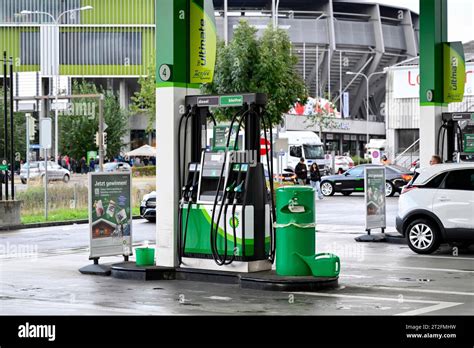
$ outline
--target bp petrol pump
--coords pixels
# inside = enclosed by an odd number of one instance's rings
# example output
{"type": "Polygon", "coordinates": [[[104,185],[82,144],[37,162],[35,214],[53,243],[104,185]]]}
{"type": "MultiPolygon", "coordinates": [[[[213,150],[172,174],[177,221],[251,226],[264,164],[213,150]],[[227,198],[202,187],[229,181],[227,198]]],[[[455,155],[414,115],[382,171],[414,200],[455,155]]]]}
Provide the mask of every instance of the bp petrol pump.
{"type": "MultiPolygon", "coordinates": [[[[264,135],[271,134],[270,123],[264,112],[267,96],[258,94],[247,94],[211,96],[186,96],[185,101],[187,112],[180,119],[177,138],[178,142],[179,205],[178,216],[178,259],[181,267],[226,270],[244,272],[262,271],[271,269],[275,253],[275,237],[273,225],[275,218],[275,211],[273,199],[273,180],[266,180],[264,167],[260,160],[260,139],[262,129],[264,135]],[[216,124],[211,110],[216,107],[231,108],[235,110],[230,124],[223,127],[216,124]],[[213,125],[213,143],[207,148],[207,132],[209,123],[213,125]],[[243,142],[239,142],[239,133],[245,127],[245,136],[243,142]]],[[[266,158],[269,171],[269,178],[273,178],[269,149],[266,158]]],[[[274,143],[271,138],[268,144],[274,143]]]]}
{"type": "Polygon", "coordinates": [[[438,152],[444,162],[454,162],[458,163],[465,162],[474,162],[474,113],[465,112],[463,113],[442,113],[442,124],[438,133],[438,152]]]}
{"type": "Polygon", "coordinates": [[[170,0],[156,2],[157,75],[156,106],[157,186],[156,190],[157,212],[156,255],[154,272],[174,270],[183,277],[187,274],[211,274],[207,271],[224,271],[225,279],[244,273],[253,273],[243,277],[239,276],[239,282],[264,284],[263,279],[269,281],[263,286],[278,289],[295,289],[295,282],[308,289],[314,286],[336,286],[339,272],[339,260],[334,254],[315,255],[315,222],[314,191],[309,187],[279,188],[276,193],[281,205],[277,211],[273,201],[272,134],[270,121],[265,111],[268,96],[258,93],[245,93],[234,95],[199,95],[201,84],[212,83],[216,55],[216,29],[212,0],[170,0]],[[216,123],[213,113],[216,107],[233,109],[233,116],[228,127],[216,123]],[[268,182],[260,155],[261,133],[265,137],[268,173],[268,182]],[[275,272],[280,276],[303,276],[303,278],[284,280],[277,279],[271,270],[273,262],[278,258],[275,272]],[[213,144],[207,148],[207,125],[213,125],[213,144]],[[279,231],[281,238],[275,238],[275,228],[279,231]],[[299,270],[292,269],[292,265],[300,265],[299,270]],[[246,132],[240,142],[242,128],[246,132]],[[283,253],[277,258],[276,249],[283,253]],[[277,216],[283,222],[278,225],[277,216]]]}

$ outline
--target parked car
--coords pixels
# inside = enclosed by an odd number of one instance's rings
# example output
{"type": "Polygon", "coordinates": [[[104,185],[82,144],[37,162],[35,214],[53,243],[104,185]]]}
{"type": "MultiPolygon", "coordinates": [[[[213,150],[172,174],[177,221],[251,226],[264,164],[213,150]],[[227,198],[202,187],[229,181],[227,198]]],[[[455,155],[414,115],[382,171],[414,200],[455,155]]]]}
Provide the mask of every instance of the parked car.
{"type": "MultiPolygon", "coordinates": [[[[29,180],[44,180],[45,172],[45,165],[43,161],[36,161],[24,164],[20,172],[20,178],[22,183],[26,184],[28,176],[28,165],[29,167],[29,180]]],[[[55,162],[47,161],[48,177],[48,181],[56,181],[61,180],[66,183],[69,182],[71,176],[70,171],[62,167],[55,162]]]]}
{"type": "MultiPolygon", "coordinates": [[[[343,174],[322,177],[321,184],[321,190],[324,196],[331,196],[338,192],[342,193],[343,195],[347,196],[355,192],[364,192],[364,174],[366,165],[359,165],[347,171],[343,174]]],[[[392,166],[385,166],[386,172],[386,185],[385,189],[387,197],[392,196],[396,193],[400,193],[403,187],[409,183],[412,178],[412,173],[409,173],[406,169],[396,166],[390,165],[392,166]]]]}
{"type": "Polygon", "coordinates": [[[140,205],[140,216],[146,219],[150,222],[155,222],[156,220],[156,192],[154,191],[150,193],[145,195],[144,196],[140,205]]]}
{"type": "Polygon", "coordinates": [[[403,190],[399,200],[398,215],[396,219],[396,230],[406,238],[409,246],[415,252],[421,254],[429,254],[437,250],[442,242],[470,244],[474,242],[474,164],[440,164],[417,170],[414,178],[403,190]]]}
{"type": "MultiPolygon", "coordinates": [[[[104,164],[104,171],[107,172],[129,172],[131,171],[131,167],[128,163],[124,162],[110,162],[104,164]]],[[[96,171],[99,171],[99,167],[96,167],[96,171]]]]}

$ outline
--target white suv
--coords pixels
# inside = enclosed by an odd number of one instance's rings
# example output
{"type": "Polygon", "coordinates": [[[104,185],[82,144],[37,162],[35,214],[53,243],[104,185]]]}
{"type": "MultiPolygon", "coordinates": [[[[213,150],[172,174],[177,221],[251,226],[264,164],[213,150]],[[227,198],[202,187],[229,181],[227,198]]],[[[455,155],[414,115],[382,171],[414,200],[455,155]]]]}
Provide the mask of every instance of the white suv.
{"type": "Polygon", "coordinates": [[[429,254],[437,250],[442,242],[453,243],[457,242],[467,244],[474,243],[474,164],[440,164],[417,170],[413,180],[403,190],[399,199],[398,215],[396,219],[397,231],[407,238],[408,245],[415,252],[421,254],[429,254]]]}

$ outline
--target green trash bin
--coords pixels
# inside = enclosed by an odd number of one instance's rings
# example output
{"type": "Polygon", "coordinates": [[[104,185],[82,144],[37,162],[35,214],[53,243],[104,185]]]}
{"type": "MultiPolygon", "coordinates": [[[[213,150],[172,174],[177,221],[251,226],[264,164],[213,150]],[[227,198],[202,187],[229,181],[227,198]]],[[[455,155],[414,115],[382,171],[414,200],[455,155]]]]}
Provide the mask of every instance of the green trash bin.
{"type": "Polygon", "coordinates": [[[312,275],[311,268],[300,255],[310,257],[315,255],[315,218],[316,214],[315,209],[315,192],[313,188],[306,186],[287,186],[276,189],[276,213],[277,217],[276,226],[276,274],[284,276],[307,276],[312,275]]]}
{"type": "Polygon", "coordinates": [[[139,266],[153,266],[154,264],[155,249],[153,248],[144,247],[140,248],[135,248],[136,254],[136,265],[139,266]]]}

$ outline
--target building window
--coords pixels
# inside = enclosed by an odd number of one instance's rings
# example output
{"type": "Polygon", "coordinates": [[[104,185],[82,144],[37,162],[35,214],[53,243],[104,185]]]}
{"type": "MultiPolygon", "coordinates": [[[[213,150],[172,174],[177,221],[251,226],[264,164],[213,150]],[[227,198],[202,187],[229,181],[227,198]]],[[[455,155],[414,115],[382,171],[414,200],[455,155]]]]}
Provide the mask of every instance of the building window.
{"type": "Polygon", "coordinates": [[[39,32],[30,31],[32,32],[21,32],[20,37],[20,59],[22,65],[40,65],[40,37],[39,32]]]}
{"type": "Polygon", "coordinates": [[[419,130],[417,129],[399,129],[397,133],[398,133],[398,152],[401,152],[400,153],[404,151],[412,145],[415,141],[419,139],[419,130]]]}
{"type": "Polygon", "coordinates": [[[62,65],[142,65],[142,34],[139,32],[61,32],[60,50],[61,52],[60,61],[62,65]]]}
{"type": "MultiPolygon", "coordinates": [[[[60,39],[60,65],[67,65],[142,65],[142,33],[136,32],[61,32],[60,39]]],[[[40,65],[40,32],[21,32],[21,59],[22,65],[40,65]]]]}

